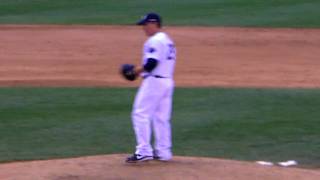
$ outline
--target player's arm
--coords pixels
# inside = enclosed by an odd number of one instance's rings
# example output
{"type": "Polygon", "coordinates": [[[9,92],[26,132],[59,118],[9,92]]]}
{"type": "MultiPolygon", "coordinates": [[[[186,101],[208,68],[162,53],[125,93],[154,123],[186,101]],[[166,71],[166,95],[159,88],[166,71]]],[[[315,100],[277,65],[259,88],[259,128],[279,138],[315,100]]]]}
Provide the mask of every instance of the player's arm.
{"type": "Polygon", "coordinates": [[[149,73],[153,71],[156,67],[158,64],[160,56],[161,58],[161,54],[163,47],[161,46],[163,46],[161,42],[160,41],[156,39],[152,39],[152,40],[150,43],[148,48],[145,53],[146,53],[145,56],[147,59],[146,63],[142,66],[138,68],[135,69],[136,75],[138,75],[143,72],[147,72],[149,73]]]}
{"type": "Polygon", "coordinates": [[[140,67],[135,68],[135,74],[138,75],[143,72],[150,72],[154,69],[155,69],[158,64],[158,60],[154,58],[148,58],[147,63],[144,65],[140,67]]]}
{"type": "Polygon", "coordinates": [[[156,67],[158,64],[160,56],[161,58],[161,54],[162,44],[157,40],[153,40],[150,45],[148,50],[145,52],[145,56],[147,59],[145,64],[141,66],[136,66],[128,64],[130,65],[128,66],[122,66],[122,70],[121,71],[123,76],[128,80],[132,81],[136,79],[142,72],[152,72],[156,67]]]}

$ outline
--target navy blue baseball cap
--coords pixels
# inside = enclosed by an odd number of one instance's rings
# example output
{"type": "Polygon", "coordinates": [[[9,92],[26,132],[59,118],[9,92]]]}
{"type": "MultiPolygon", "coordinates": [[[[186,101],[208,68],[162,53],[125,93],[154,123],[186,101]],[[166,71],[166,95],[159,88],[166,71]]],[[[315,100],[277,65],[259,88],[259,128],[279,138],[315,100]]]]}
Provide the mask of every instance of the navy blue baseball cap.
{"type": "Polygon", "coordinates": [[[153,22],[158,23],[161,28],[162,21],[160,16],[156,13],[149,13],[147,14],[135,24],[140,25],[144,25],[149,22],[153,22]]]}

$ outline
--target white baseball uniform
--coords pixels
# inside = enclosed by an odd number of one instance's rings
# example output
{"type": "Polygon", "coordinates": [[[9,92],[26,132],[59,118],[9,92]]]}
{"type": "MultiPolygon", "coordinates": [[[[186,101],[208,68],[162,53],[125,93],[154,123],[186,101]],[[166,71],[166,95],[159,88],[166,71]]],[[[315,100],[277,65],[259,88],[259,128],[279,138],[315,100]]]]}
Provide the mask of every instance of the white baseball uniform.
{"type": "Polygon", "coordinates": [[[144,78],[135,98],[132,114],[132,118],[137,144],[135,153],[141,155],[150,156],[157,155],[163,160],[168,160],[172,158],[171,145],[172,147],[171,132],[171,123],[170,123],[172,107],[172,100],[174,85],[173,77],[176,58],[176,50],[173,42],[167,34],[163,32],[159,32],[148,38],[144,45],[143,52],[143,64],[146,64],[148,58],[152,58],[158,61],[157,66],[150,72],[144,72],[141,74],[144,78]],[[151,144],[151,140],[152,128],[155,138],[154,150],[151,144]]]}

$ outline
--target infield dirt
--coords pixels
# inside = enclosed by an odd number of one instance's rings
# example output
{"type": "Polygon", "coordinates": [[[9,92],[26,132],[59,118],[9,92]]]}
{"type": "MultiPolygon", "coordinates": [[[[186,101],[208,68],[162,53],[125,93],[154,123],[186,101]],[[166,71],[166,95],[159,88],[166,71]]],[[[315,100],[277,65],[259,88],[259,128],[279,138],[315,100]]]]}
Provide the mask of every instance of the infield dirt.
{"type": "MultiPolygon", "coordinates": [[[[168,27],[167,30],[177,43],[178,53],[177,69],[175,78],[177,86],[190,87],[264,87],[275,88],[280,87],[320,88],[320,30],[312,29],[217,28],[197,27],[168,27]]],[[[118,73],[120,64],[125,63],[139,64],[142,46],[145,36],[139,27],[123,26],[25,26],[3,25],[0,28],[0,86],[98,86],[115,87],[138,86],[139,82],[129,83],[122,79],[118,73]]],[[[169,163],[152,162],[130,166],[122,162],[126,155],[106,155],[71,159],[25,162],[0,164],[0,179],[10,180],[15,179],[27,180],[44,179],[62,180],[85,179],[151,179],[206,179],[216,179],[223,180],[234,179],[245,180],[262,179],[315,180],[320,178],[319,170],[307,170],[291,168],[265,167],[253,163],[213,159],[182,157],[175,157],[173,161],[169,163]]]]}
{"type": "MultiPolygon", "coordinates": [[[[261,87],[303,87],[307,88],[320,87],[320,30],[310,29],[299,29],[227,28],[183,27],[167,27],[167,31],[175,39],[178,50],[178,56],[175,80],[177,86],[192,86],[261,87]]],[[[0,86],[7,86],[127,86],[138,86],[139,82],[129,83],[122,79],[118,73],[120,64],[125,63],[140,63],[142,44],[146,38],[140,27],[122,26],[9,26],[1,25],[0,30],[0,57],[1,61],[0,72],[0,86]]]]}

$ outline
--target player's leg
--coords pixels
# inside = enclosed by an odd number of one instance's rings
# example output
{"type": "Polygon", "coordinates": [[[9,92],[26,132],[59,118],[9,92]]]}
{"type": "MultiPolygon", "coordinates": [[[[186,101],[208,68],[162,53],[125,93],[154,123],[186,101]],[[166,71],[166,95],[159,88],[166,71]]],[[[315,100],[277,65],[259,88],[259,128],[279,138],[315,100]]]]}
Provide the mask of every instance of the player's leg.
{"type": "Polygon", "coordinates": [[[168,82],[168,86],[167,90],[162,99],[161,99],[154,115],[153,124],[154,131],[155,135],[155,157],[159,159],[160,160],[167,161],[171,159],[172,157],[172,153],[171,148],[172,144],[171,133],[171,122],[172,104],[173,86],[173,82],[169,81],[168,82]]]}
{"type": "Polygon", "coordinates": [[[142,82],[142,84],[138,91],[137,95],[136,95],[133,107],[132,116],[132,120],[135,133],[136,139],[137,144],[135,153],[143,156],[152,157],[153,155],[153,150],[151,144],[151,116],[154,112],[157,106],[157,102],[160,100],[161,95],[157,89],[157,83],[153,82],[150,77],[142,82]]]}

